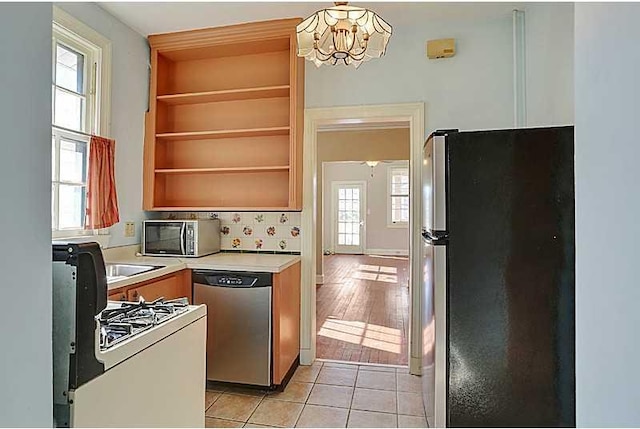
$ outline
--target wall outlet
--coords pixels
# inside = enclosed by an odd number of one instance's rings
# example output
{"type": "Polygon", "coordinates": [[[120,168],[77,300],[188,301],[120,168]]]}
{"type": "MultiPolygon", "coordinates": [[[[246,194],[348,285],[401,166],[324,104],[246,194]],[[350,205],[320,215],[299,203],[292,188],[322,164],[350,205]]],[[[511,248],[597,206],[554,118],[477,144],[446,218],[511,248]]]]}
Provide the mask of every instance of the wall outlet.
{"type": "Polygon", "coordinates": [[[134,237],[135,235],[135,223],[133,222],[126,222],[125,225],[125,229],[124,236],[127,237],[134,237]]]}

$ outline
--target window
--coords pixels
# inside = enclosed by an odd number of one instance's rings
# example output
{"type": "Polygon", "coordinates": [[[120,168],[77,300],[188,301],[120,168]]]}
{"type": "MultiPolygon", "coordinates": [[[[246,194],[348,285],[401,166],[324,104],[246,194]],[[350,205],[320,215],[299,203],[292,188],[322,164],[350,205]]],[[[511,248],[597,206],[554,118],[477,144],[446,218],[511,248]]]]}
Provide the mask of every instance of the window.
{"type": "Polygon", "coordinates": [[[54,237],[60,237],[87,234],[84,228],[86,202],[89,134],[105,133],[108,122],[108,97],[106,97],[108,84],[108,70],[103,63],[110,59],[110,44],[106,39],[59,9],[54,7],[54,18],[52,36],[52,227],[54,237]]]}
{"type": "Polygon", "coordinates": [[[409,169],[406,167],[389,167],[389,178],[388,221],[389,226],[406,227],[409,221],[409,169]]]}

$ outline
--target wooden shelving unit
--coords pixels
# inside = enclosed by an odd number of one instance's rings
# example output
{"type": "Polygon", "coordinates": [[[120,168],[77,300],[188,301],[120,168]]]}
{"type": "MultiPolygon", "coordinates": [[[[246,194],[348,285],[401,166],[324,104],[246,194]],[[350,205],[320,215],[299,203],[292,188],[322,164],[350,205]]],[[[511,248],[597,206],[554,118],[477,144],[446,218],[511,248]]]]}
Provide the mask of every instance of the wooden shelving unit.
{"type": "Polygon", "coordinates": [[[269,128],[239,129],[231,130],[200,131],[184,132],[173,132],[156,134],[156,139],[179,140],[186,140],[227,138],[254,137],[259,137],[283,135],[288,135],[290,131],[289,127],[271,127],[269,128]]]}
{"type": "Polygon", "coordinates": [[[288,19],[150,36],[152,72],[151,76],[150,107],[146,120],[144,167],[144,210],[166,210],[300,210],[302,203],[302,142],[304,99],[304,59],[297,57],[295,50],[296,37],[295,28],[301,19],[288,19]]]}
{"type": "Polygon", "coordinates": [[[259,172],[288,171],[290,166],[266,166],[264,167],[239,167],[217,168],[184,168],[162,169],[155,169],[156,173],[174,174],[193,173],[228,173],[259,172]]]}
{"type": "Polygon", "coordinates": [[[157,101],[169,104],[192,104],[225,101],[234,101],[265,98],[289,97],[290,85],[280,85],[274,86],[250,88],[201,92],[161,95],[157,97],[157,101]]]}

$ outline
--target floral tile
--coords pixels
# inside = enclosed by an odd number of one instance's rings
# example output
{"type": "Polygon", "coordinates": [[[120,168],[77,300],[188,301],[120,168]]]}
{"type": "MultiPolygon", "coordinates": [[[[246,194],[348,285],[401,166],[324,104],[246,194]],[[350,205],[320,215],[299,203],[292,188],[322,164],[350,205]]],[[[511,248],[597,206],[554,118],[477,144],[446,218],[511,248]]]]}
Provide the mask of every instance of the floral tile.
{"type": "Polygon", "coordinates": [[[263,250],[264,244],[264,240],[260,238],[258,238],[254,240],[255,249],[258,250],[263,250]]]}
{"type": "Polygon", "coordinates": [[[287,250],[287,246],[288,246],[287,240],[283,239],[279,241],[278,244],[279,249],[284,251],[287,250]]]}
{"type": "Polygon", "coordinates": [[[290,224],[296,225],[300,225],[302,222],[301,223],[302,218],[301,216],[301,212],[290,212],[289,214],[289,218],[290,224]]]}
{"type": "Polygon", "coordinates": [[[266,227],[265,231],[266,231],[267,236],[271,237],[275,237],[277,233],[278,229],[276,226],[272,225],[267,227],[266,227]]]}
{"type": "Polygon", "coordinates": [[[220,219],[221,250],[234,250],[276,252],[299,252],[301,247],[301,238],[302,232],[300,226],[301,216],[299,212],[206,212],[165,212],[158,215],[158,217],[176,219],[188,219],[192,218],[203,219],[220,219]]]}
{"type": "Polygon", "coordinates": [[[301,250],[301,240],[297,239],[293,240],[288,240],[288,246],[287,250],[293,252],[300,252],[301,250]]]}

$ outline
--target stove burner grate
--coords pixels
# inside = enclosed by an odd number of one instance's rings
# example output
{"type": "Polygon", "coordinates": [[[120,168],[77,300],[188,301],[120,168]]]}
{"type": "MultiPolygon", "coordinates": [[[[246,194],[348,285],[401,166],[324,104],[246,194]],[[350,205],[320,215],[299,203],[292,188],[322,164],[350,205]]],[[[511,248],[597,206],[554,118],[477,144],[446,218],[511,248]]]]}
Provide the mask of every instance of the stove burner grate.
{"type": "Polygon", "coordinates": [[[152,302],[146,302],[142,301],[137,303],[124,302],[120,307],[114,308],[110,308],[103,310],[99,316],[98,320],[100,324],[100,349],[104,350],[110,347],[164,322],[187,310],[188,302],[187,298],[182,298],[174,300],[164,301],[162,297],[152,302]]]}

